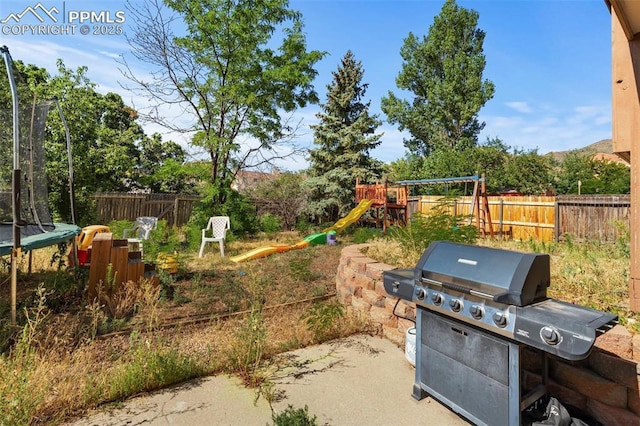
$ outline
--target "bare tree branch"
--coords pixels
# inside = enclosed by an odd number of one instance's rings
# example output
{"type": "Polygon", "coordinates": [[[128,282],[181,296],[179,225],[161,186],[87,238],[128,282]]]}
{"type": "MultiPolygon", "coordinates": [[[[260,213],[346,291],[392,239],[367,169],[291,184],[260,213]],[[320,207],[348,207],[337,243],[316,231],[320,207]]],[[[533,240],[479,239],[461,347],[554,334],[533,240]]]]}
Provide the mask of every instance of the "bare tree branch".
{"type": "Polygon", "coordinates": [[[119,61],[122,73],[132,84],[122,86],[150,102],[140,113],[143,120],[157,124],[173,132],[190,135],[190,144],[195,147],[202,147],[211,161],[211,181],[215,184],[241,169],[271,165],[276,161],[300,155],[304,150],[295,145],[296,133],[301,127],[301,121],[291,127],[292,110],[318,98],[310,83],[316,73],[312,67],[325,53],[315,51],[307,52],[298,13],[276,3],[257,3],[245,0],[231,1],[171,0],[166,8],[161,0],[144,0],[140,2],[127,1],[127,6],[134,31],[126,38],[131,48],[131,59],[123,58],[119,61]],[[278,28],[282,29],[285,39],[278,55],[269,45],[271,38],[278,28]],[[137,70],[137,63],[147,64],[148,71],[137,70]],[[176,34],[175,28],[186,26],[185,34],[176,34]],[[283,106],[290,115],[286,119],[281,118],[283,106]],[[292,21],[293,27],[285,26],[292,21]]]}

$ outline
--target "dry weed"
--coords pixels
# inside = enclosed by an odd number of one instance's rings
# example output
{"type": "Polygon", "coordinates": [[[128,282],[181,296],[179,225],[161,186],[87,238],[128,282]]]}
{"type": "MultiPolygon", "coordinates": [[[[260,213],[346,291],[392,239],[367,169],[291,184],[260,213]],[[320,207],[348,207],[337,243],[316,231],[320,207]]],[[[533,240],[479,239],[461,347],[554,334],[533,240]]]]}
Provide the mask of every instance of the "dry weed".
{"type": "MultiPolygon", "coordinates": [[[[24,369],[14,357],[0,357],[0,375],[17,370],[27,400],[18,402],[28,410],[16,413],[22,420],[13,423],[49,424],[103,403],[158,386],[165,386],[172,380],[180,381],[197,375],[218,373],[229,368],[225,362],[230,351],[241,352],[246,349],[246,340],[238,339],[238,330],[245,326],[255,327],[261,345],[247,376],[257,385],[263,378],[250,376],[273,355],[311,344],[317,338],[303,318],[312,305],[308,303],[271,308],[271,306],[327,295],[335,291],[335,273],[340,255],[341,246],[316,246],[242,264],[235,264],[214,253],[199,259],[194,256],[185,266],[186,270],[199,272],[184,275],[171,285],[180,290],[181,301],[162,299],[158,296],[161,288],[144,284],[124,283],[116,288],[103,284],[100,288],[100,298],[86,306],[77,306],[74,311],[52,312],[30,337],[32,351],[24,369]],[[263,306],[262,317],[251,323],[242,315],[168,329],[157,327],[161,318],[169,318],[178,310],[184,320],[194,313],[202,314],[204,307],[219,307],[234,302],[229,298],[237,298],[237,306],[263,306]],[[124,318],[115,323],[136,330],[130,335],[100,339],[99,335],[116,318],[124,318]],[[162,373],[167,368],[166,381],[162,373]]],[[[330,327],[328,338],[344,336],[370,329],[366,321],[348,310],[337,322],[338,327],[330,327]]],[[[293,243],[302,239],[298,234],[291,233],[272,240],[254,240],[248,246],[235,241],[226,247],[229,256],[260,246],[276,243],[293,243]]],[[[1,395],[14,397],[17,384],[6,380],[0,387],[1,395]]],[[[211,319],[221,312],[211,310],[211,319]]]]}
{"type": "Polygon", "coordinates": [[[525,252],[536,252],[549,254],[551,262],[551,284],[548,290],[548,296],[572,303],[583,305],[596,309],[615,313],[626,316],[633,315],[627,311],[628,307],[628,284],[630,263],[627,251],[615,244],[594,242],[537,242],[499,241],[486,239],[481,241],[482,245],[525,252]]]}
{"type": "Polygon", "coordinates": [[[149,280],[143,279],[138,282],[129,281],[125,282],[120,285],[110,284],[105,285],[102,281],[97,285],[98,299],[106,311],[108,316],[115,319],[121,319],[130,317],[135,313],[140,313],[147,318],[149,327],[152,327],[158,321],[158,307],[160,291],[160,287],[154,284],[149,280]]]}
{"type": "Polygon", "coordinates": [[[387,238],[376,238],[367,243],[369,246],[365,252],[368,256],[381,262],[401,268],[413,268],[419,256],[412,255],[408,255],[405,249],[398,240],[387,238]]]}

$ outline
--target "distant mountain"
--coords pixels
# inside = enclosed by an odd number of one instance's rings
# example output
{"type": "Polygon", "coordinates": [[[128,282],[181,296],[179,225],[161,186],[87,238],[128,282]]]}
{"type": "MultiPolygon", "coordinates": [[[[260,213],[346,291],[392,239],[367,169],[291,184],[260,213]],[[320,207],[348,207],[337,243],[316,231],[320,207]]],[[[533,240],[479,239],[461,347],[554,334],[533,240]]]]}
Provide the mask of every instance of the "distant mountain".
{"type": "Polygon", "coordinates": [[[560,162],[565,158],[565,156],[571,152],[574,152],[582,154],[594,154],[598,153],[611,154],[613,153],[612,139],[604,139],[584,147],[568,151],[550,152],[544,155],[552,156],[556,160],[560,162]]]}

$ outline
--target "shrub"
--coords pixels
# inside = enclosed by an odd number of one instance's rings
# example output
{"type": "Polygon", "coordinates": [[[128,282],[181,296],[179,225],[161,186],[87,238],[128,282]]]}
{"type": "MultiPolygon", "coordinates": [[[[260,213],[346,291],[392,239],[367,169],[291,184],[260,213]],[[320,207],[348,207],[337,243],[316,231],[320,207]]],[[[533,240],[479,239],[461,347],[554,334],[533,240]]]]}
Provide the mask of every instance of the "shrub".
{"type": "Polygon", "coordinates": [[[316,416],[310,417],[308,411],[308,407],[295,409],[292,405],[288,405],[288,407],[282,412],[276,415],[275,412],[272,416],[272,420],[274,421],[274,426],[314,426],[318,424],[316,416]]]}
{"type": "Polygon", "coordinates": [[[419,256],[428,247],[431,242],[440,240],[471,244],[475,243],[478,237],[478,231],[476,227],[472,225],[468,225],[464,223],[469,217],[457,215],[455,216],[448,213],[446,203],[443,202],[437,206],[428,214],[413,214],[409,222],[406,227],[394,227],[390,229],[390,234],[394,239],[398,240],[408,256],[419,256]]]}
{"type": "MultiPolygon", "coordinates": [[[[180,229],[171,227],[165,220],[159,220],[156,228],[149,233],[149,238],[143,244],[144,259],[150,262],[154,262],[160,253],[172,253],[188,246],[186,234],[180,229]]],[[[110,230],[115,238],[122,238],[125,229],[133,228],[134,222],[128,221],[113,221],[108,224],[110,230]]],[[[199,245],[200,239],[199,232],[197,242],[199,245]]]]}
{"type": "Polygon", "coordinates": [[[227,233],[227,241],[233,241],[235,237],[239,237],[256,234],[260,228],[259,220],[256,214],[256,209],[250,199],[234,191],[230,191],[224,204],[215,206],[212,203],[211,196],[205,196],[192,211],[188,223],[183,230],[190,248],[194,250],[198,250],[201,240],[201,229],[205,228],[210,217],[215,216],[229,216],[230,220],[230,229],[227,233]]]}
{"type": "Polygon", "coordinates": [[[299,217],[296,223],[295,227],[299,234],[303,235],[307,236],[306,235],[310,233],[313,228],[313,226],[307,219],[303,217],[299,217]]]}
{"type": "Polygon", "coordinates": [[[357,228],[353,235],[353,242],[357,244],[364,243],[373,239],[381,236],[381,231],[376,228],[357,228]]]}
{"type": "Polygon", "coordinates": [[[108,400],[116,400],[143,392],[161,388],[199,376],[203,372],[194,359],[180,353],[175,349],[171,348],[167,349],[155,347],[148,342],[134,342],[134,349],[131,360],[116,367],[109,376],[108,381],[104,386],[103,391],[108,400]]]}
{"type": "Polygon", "coordinates": [[[266,280],[251,275],[248,284],[248,295],[251,299],[250,313],[245,317],[242,325],[235,334],[234,339],[234,343],[227,351],[228,368],[233,372],[239,375],[246,384],[256,384],[256,381],[261,381],[261,378],[255,373],[263,361],[268,341],[267,337],[268,331],[264,320],[263,309],[265,301],[264,296],[264,290],[268,283],[266,280]]]}
{"type": "Polygon", "coordinates": [[[134,221],[120,220],[115,220],[108,223],[109,230],[113,235],[114,238],[123,238],[124,230],[129,229],[134,225],[134,221]]]}
{"type": "Polygon", "coordinates": [[[144,245],[144,258],[152,262],[156,261],[158,254],[163,253],[172,253],[180,250],[185,242],[183,235],[177,228],[170,227],[165,220],[159,220],[157,226],[158,227],[149,234],[149,239],[143,243],[144,245]]]}
{"type": "Polygon", "coordinates": [[[227,355],[228,367],[230,371],[239,375],[245,383],[250,384],[254,378],[254,373],[264,359],[264,353],[267,343],[267,330],[264,321],[261,309],[255,309],[250,312],[240,329],[236,332],[234,344],[228,350],[227,355]]]}
{"type": "Polygon", "coordinates": [[[281,219],[277,216],[267,212],[260,217],[260,226],[262,231],[268,234],[273,234],[277,232],[282,231],[282,226],[281,219]]]}
{"type": "Polygon", "coordinates": [[[314,335],[314,341],[319,342],[325,341],[339,336],[341,323],[345,316],[343,307],[339,302],[334,302],[322,304],[318,303],[314,304],[310,310],[303,316],[308,330],[314,335]]]}

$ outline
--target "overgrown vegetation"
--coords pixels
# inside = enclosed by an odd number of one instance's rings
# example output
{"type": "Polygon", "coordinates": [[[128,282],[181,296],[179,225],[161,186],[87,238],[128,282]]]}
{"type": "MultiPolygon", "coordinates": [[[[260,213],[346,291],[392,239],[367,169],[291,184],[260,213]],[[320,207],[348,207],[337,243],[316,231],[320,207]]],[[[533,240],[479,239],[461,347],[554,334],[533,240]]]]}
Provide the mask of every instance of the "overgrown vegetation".
{"type": "MultiPolygon", "coordinates": [[[[161,273],[160,286],[126,284],[107,298],[103,293],[112,283],[101,288],[100,299],[87,305],[75,279],[62,271],[51,271],[50,259],[34,264],[35,275],[20,274],[20,328],[10,327],[6,321],[2,325],[3,351],[0,357],[0,412],[4,413],[0,424],[34,424],[55,423],[87,408],[203,375],[224,372],[237,375],[268,399],[274,397],[268,369],[269,361],[275,354],[369,329],[365,321],[346,310],[331,297],[341,246],[316,246],[236,265],[212,253],[200,259],[187,252],[181,255],[183,265],[176,275],[161,273]],[[167,331],[159,326],[166,322],[178,323],[190,318],[200,318],[197,326],[183,325],[167,331]],[[288,305],[298,300],[313,300],[302,304],[288,305]]],[[[594,241],[576,242],[566,235],[565,242],[515,242],[477,239],[475,228],[469,228],[465,217],[452,217],[437,209],[428,216],[415,216],[408,227],[394,229],[385,235],[376,235],[377,231],[356,229],[353,235],[370,242],[369,256],[399,267],[413,267],[426,246],[433,240],[447,240],[488,245],[522,251],[550,253],[552,284],[547,294],[552,297],[616,313],[631,331],[640,331],[637,314],[629,312],[627,301],[629,269],[629,232],[621,225],[620,239],[611,245],[594,241]]],[[[240,253],[265,244],[264,240],[237,240],[227,246],[228,255],[240,253]]],[[[269,242],[290,243],[301,238],[298,233],[278,233],[267,237],[269,242]]],[[[293,418],[311,418],[304,410],[291,408],[278,422],[293,418]]],[[[352,243],[351,237],[342,233],[343,244],[352,243]]],[[[8,306],[3,304],[2,318],[8,318],[8,306]]]]}
{"type": "Polygon", "coordinates": [[[397,226],[390,229],[388,236],[377,239],[369,249],[368,253],[371,257],[388,259],[390,264],[406,267],[413,267],[420,256],[432,241],[444,240],[469,244],[474,243],[478,237],[478,231],[476,227],[470,224],[467,216],[456,216],[449,214],[447,204],[451,199],[444,199],[433,208],[429,214],[413,214],[406,226],[397,226]]]}
{"type": "MultiPolygon", "coordinates": [[[[0,354],[0,374],[4,378],[0,385],[0,425],[55,424],[86,409],[200,376],[224,372],[237,375],[268,399],[269,376],[263,368],[275,354],[369,329],[368,322],[341,309],[332,296],[340,248],[336,246],[317,246],[243,264],[236,265],[214,254],[199,259],[191,252],[182,254],[182,267],[177,275],[161,274],[160,286],[124,284],[116,290],[112,276],[100,289],[100,297],[93,303],[88,304],[70,276],[61,271],[50,271],[51,250],[42,250],[43,259],[35,258],[33,275],[20,274],[19,311],[20,325],[15,328],[2,322],[3,350],[0,354]],[[187,322],[169,329],[161,328],[161,324],[179,324],[194,317],[198,322],[193,327],[187,322]],[[292,303],[310,299],[314,302],[292,303]]],[[[264,244],[263,239],[228,244],[227,250],[230,255],[264,244]]],[[[296,233],[283,233],[275,237],[287,241],[300,239],[296,233]]],[[[2,305],[1,318],[9,318],[8,305],[2,305]]],[[[2,300],[8,300],[4,285],[2,300]]]]}
{"type": "Polygon", "coordinates": [[[307,311],[303,317],[308,330],[313,333],[313,341],[320,342],[330,340],[339,336],[341,328],[340,322],[345,316],[345,311],[343,306],[336,301],[331,303],[317,303],[313,305],[311,309],[307,311]]]}

